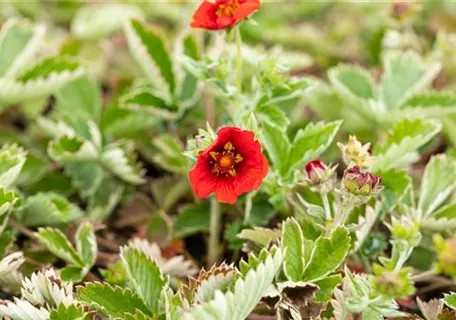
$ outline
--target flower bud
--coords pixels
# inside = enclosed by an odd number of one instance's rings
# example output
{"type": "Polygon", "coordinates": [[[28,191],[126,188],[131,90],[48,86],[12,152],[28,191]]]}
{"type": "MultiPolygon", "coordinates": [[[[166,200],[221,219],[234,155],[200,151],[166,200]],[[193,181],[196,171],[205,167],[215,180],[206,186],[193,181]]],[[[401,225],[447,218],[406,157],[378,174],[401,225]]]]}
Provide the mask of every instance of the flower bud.
{"type": "Polygon", "coordinates": [[[371,168],[375,161],[375,157],[372,156],[370,150],[370,143],[364,144],[360,143],[355,136],[350,136],[347,146],[340,143],[338,145],[341,151],[344,163],[348,166],[355,164],[362,168],[367,169],[371,168]]]}
{"type": "Polygon", "coordinates": [[[453,238],[445,239],[439,235],[435,235],[434,238],[434,242],[436,246],[438,253],[438,257],[437,268],[442,272],[456,278],[456,254],[455,256],[456,248],[456,236],[451,237],[453,238]]]}
{"type": "Polygon", "coordinates": [[[343,185],[346,190],[351,193],[356,195],[367,196],[374,195],[380,192],[384,188],[379,185],[381,181],[381,177],[376,177],[370,173],[364,173],[360,171],[360,167],[356,165],[356,166],[346,169],[344,173],[343,180],[343,185]]]}
{"type": "Polygon", "coordinates": [[[311,161],[305,166],[306,174],[307,172],[307,177],[313,184],[317,184],[321,183],[324,177],[325,177],[326,171],[328,168],[323,162],[318,159],[316,159],[311,161]]]}
{"type": "Polygon", "coordinates": [[[376,290],[380,292],[384,295],[390,297],[401,297],[406,298],[414,293],[415,289],[410,279],[410,269],[406,268],[398,272],[391,271],[378,265],[374,265],[374,270],[375,278],[373,278],[373,285],[376,290]]]}
{"type": "Polygon", "coordinates": [[[405,242],[409,246],[415,247],[421,242],[422,236],[419,230],[419,223],[412,220],[409,216],[403,215],[398,219],[392,216],[391,224],[385,223],[391,233],[392,237],[396,240],[405,242]]]}
{"type": "Polygon", "coordinates": [[[399,1],[395,1],[392,7],[392,16],[398,19],[406,19],[419,12],[422,10],[422,5],[414,1],[408,0],[397,0],[399,1]]]}

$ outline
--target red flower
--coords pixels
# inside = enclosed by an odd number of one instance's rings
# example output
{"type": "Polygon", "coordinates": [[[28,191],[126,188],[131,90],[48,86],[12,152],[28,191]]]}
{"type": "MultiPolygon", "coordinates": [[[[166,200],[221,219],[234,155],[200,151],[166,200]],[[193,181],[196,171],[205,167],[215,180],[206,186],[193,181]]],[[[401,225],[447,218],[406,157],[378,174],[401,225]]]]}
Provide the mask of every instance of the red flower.
{"type": "Polygon", "coordinates": [[[260,143],[254,139],[254,133],[250,131],[246,131],[235,127],[223,127],[217,133],[217,139],[205,150],[200,153],[194,166],[189,173],[190,182],[194,191],[200,198],[204,198],[214,192],[218,201],[231,204],[234,204],[240,195],[247,192],[258,189],[262,181],[267,174],[268,170],[268,163],[266,157],[262,154],[260,143]]]}
{"type": "Polygon", "coordinates": [[[191,22],[191,27],[196,28],[200,28],[212,30],[218,30],[233,26],[246,18],[251,14],[259,9],[261,5],[259,0],[217,0],[213,3],[207,0],[204,0],[194,14],[192,24],[191,22]]]}

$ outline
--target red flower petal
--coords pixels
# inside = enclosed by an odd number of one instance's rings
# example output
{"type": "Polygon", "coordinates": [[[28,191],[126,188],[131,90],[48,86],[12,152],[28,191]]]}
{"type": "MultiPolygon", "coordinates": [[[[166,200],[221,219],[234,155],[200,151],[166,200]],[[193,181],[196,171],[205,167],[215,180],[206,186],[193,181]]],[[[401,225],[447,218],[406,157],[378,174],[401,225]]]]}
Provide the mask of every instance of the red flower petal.
{"type": "Polygon", "coordinates": [[[195,193],[201,199],[205,198],[211,194],[215,189],[217,185],[217,181],[213,179],[213,174],[207,166],[206,161],[207,160],[202,158],[198,158],[197,162],[193,169],[189,171],[189,179],[195,193]]]}
{"type": "Polygon", "coordinates": [[[243,20],[261,7],[261,4],[259,0],[243,0],[245,1],[240,1],[240,5],[234,12],[234,17],[236,21],[243,20]]]}
{"type": "Polygon", "coordinates": [[[220,179],[218,182],[217,186],[215,191],[216,199],[220,202],[231,204],[235,204],[239,195],[235,193],[235,189],[234,186],[233,181],[220,179]]]}
{"type": "Polygon", "coordinates": [[[217,18],[216,20],[217,28],[220,29],[224,29],[233,25],[236,23],[236,20],[232,17],[224,15],[222,16],[217,18]]]}
{"type": "Polygon", "coordinates": [[[263,180],[266,176],[268,172],[268,162],[265,156],[261,154],[257,155],[258,159],[256,159],[254,166],[247,168],[244,167],[240,172],[238,176],[236,176],[234,184],[235,186],[235,192],[240,195],[253,190],[257,190],[260,186],[263,180]]]}
{"type": "Polygon", "coordinates": [[[217,29],[216,16],[217,5],[205,0],[201,4],[196,11],[193,16],[193,20],[190,27],[196,28],[217,29]]]}

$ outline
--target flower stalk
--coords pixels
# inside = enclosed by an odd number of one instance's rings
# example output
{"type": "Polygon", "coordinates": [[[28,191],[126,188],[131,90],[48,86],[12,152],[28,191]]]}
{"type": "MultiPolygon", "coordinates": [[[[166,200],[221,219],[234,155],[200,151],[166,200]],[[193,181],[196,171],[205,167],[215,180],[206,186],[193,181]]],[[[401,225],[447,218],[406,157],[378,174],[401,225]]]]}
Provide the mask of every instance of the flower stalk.
{"type": "Polygon", "coordinates": [[[324,207],[325,213],[326,218],[328,221],[332,219],[331,209],[328,198],[328,195],[326,193],[321,196],[322,198],[323,203],[324,207]]]}
{"type": "Polygon", "coordinates": [[[212,196],[211,200],[210,215],[210,228],[208,249],[207,262],[208,267],[214,265],[218,260],[219,245],[220,227],[221,216],[220,205],[216,198],[212,196]]]}
{"type": "Polygon", "coordinates": [[[236,89],[238,94],[241,95],[242,93],[242,39],[239,27],[236,27],[235,30],[236,53],[236,89]]]}

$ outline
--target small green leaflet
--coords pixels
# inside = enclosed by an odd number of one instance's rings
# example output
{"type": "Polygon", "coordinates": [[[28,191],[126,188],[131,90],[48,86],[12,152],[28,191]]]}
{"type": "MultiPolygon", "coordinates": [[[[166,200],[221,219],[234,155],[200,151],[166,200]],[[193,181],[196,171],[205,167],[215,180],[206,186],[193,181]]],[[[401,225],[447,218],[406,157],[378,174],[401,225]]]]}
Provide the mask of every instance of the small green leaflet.
{"type": "Polygon", "coordinates": [[[289,218],[283,223],[282,230],[282,251],[285,253],[284,258],[284,271],[288,279],[292,281],[300,281],[302,277],[303,272],[305,268],[304,251],[304,239],[302,231],[300,226],[298,222],[293,218],[289,218]]]}
{"type": "Polygon", "coordinates": [[[307,282],[320,280],[333,271],[343,262],[350,248],[351,240],[348,230],[343,227],[337,227],[331,234],[329,238],[321,237],[316,240],[313,250],[311,254],[309,263],[307,264],[302,277],[302,280],[307,282]]]}
{"type": "Polygon", "coordinates": [[[441,125],[433,121],[417,119],[414,120],[404,119],[397,122],[388,132],[385,142],[381,145],[377,145],[373,152],[377,159],[374,165],[374,170],[386,170],[392,168],[399,168],[404,167],[415,161],[417,156],[416,154],[418,149],[429,141],[441,131],[441,125]]]}
{"type": "Polygon", "coordinates": [[[456,188],[456,162],[451,158],[444,155],[439,155],[432,158],[427,165],[423,176],[418,207],[421,213],[421,218],[425,218],[432,214],[432,212],[436,210],[456,188]]]}
{"type": "Polygon", "coordinates": [[[456,295],[455,293],[452,293],[448,294],[444,294],[444,296],[443,300],[446,305],[451,308],[455,310],[456,310],[456,295]]]}
{"type": "Polygon", "coordinates": [[[77,287],[77,298],[88,306],[90,309],[99,311],[110,317],[118,317],[123,318],[126,312],[133,314],[140,311],[148,315],[152,315],[145,303],[140,297],[129,289],[124,289],[117,286],[112,286],[106,283],[103,284],[95,282],[96,283],[88,283],[85,287],[81,286],[77,287]]]}
{"type": "Polygon", "coordinates": [[[135,290],[147,305],[152,314],[157,315],[159,310],[159,302],[162,291],[166,283],[166,281],[161,274],[161,272],[155,261],[146,256],[144,253],[133,247],[123,247],[121,250],[121,258],[129,280],[135,290]]]}

